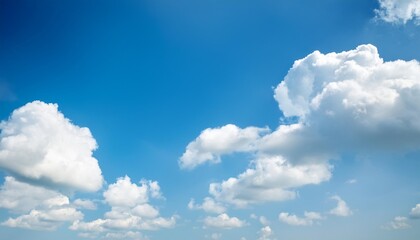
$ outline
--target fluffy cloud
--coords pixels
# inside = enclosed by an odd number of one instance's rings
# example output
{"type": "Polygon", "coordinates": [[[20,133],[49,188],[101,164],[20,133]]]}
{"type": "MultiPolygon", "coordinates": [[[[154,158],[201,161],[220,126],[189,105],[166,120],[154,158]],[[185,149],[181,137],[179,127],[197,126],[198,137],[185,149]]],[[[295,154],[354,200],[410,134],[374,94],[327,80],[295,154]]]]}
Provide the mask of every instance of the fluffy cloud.
{"type": "Polygon", "coordinates": [[[296,197],[296,193],[292,189],[309,184],[318,184],[329,179],[331,177],[329,165],[323,164],[311,164],[297,166],[293,166],[280,156],[260,158],[253,162],[253,167],[248,169],[237,177],[229,179],[220,183],[211,183],[209,193],[217,199],[240,207],[245,207],[250,204],[263,202],[288,200],[296,197]]]}
{"type": "Polygon", "coordinates": [[[410,213],[410,217],[413,218],[420,218],[420,204],[416,204],[416,206],[415,207],[411,209],[410,213]]]}
{"type": "Polygon", "coordinates": [[[204,220],[204,225],[207,227],[221,228],[228,229],[236,228],[240,228],[246,225],[246,222],[243,221],[235,217],[229,217],[226,213],[222,213],[224,214],[221,214],[216,217],[206,217],[204,220]]]}
{"type": "Polygon", "coordinates": [[[40,184],[71,190],[95,191],[101,188],[103,180],[98,162],[92,155],[93,151],[98,147],[88,128],[80,127],[73,124],[59,111],[57,104],[48,104],[38,101],[34,101],[14,111],[7,121],[3,121],[0,125],[0,167],[9,172],[26,180],[40,184]]]}
{"type": "Polygon", "coordinates": [[[67,197],[57,192],[37,186],[33,186],[29,184],[18,181],[12,177],[6,177],[4,184],[1,188],[0,193],[0,207],[8,209],[12,212],[17,213],[22,213],[24,214],[15,218],[10,218],[1,224],[4,226],[41,230],[54,230],[64,222],[72,222],[83,218],[83,214],[74,207],[72,205],[67,197]]]}
{"type": "Polygon", "coordinates": [[[131,179],[127,176],[117,179],[116,183],[110,184],[107,189],[103,194],[105,201],[112,209],[104,214],[104,218],[97,219],[89,222],[76,221],[69,227],[72,230],[88,233],[108,233],[112,234],[116,231],[157,230],[163,228],[170,228],[174,226],[176,222],[176,216],[165,218],[161,217],[158,209],[150,205],[150,198],[162,198],[162,194],[158,183],[154,181],[141,180],[140,185],[131,182],[131,179]]]}
{"type": "Polygon", "coordinates": [[[380,57],[375,46],[368,44],[359,46],[353,50],[336,53],[321,54],[318,50],[295,62],[282,82],[276,87],[274,97],[277,101],[280,109],[291,124],[280,125],[277,129],[271,132],[267,129],[252,128],[253,135],[238,145],[239,133],[247,129],[240,129],[232,125],[214,129],[207,129],[195,140],[189,144],[181,159],[188,159],[192,167],[207,161],[219,162],[221,155],[236,152],[248,152],[255,157],[250,167],[241,174],[218,183],[210,183],[209,193],[215,200],[232,204],[240,207],[255,203],[286,200],[295,198],[296,194],[294,189],[310,184],[317,184],[330,180],[332,168],[328,162],[339,157],[344,152],[357,154],[402,153],[420,149],[420,77],[420,64],[416,60],[408,61],[400,60],[385,62],[380,57]],[[225,134],[230,131],[236,134],[225,134]]]}
{"type": "Polygon", "coordinates": [[[245,152],[253,150],[255,147],[255,140],[259,138],[261,134],[268,130],[264,128],[249,127],[242,129],[234,125],[230,124],[222,127],[211,129],[212,128],[205,129],[193,142],[189,143],[179,162],[180,167],[184,169],[192,169],[199,165],[203,164],[207,162],[214,163],[220,162],[220,155],[236,152],[245,152]]]}
{"type": "Polygon", "coordinates": [[[122,178],[118,178],[116,183],[109,185],[107,190],[103,193],[106,202],[112,206],[123,207],[131,207],[148,202],[149,190],[150,186],[147,182],[143,182],[139,187],[137,184],[131,182],[131,179],[127,176],[122,178]]]}
{"type": "Polygon", "coordinates": [[[330,198],[337,201],[337,206],[331,210],[330,211],[329,213],[333,215],[344,217],[345,217],[349,216],[353,214],[349,207],[347,205],[345,201],[343,200],[338,196],[334,196],[330,198]]]}
{"type": "Polygon", "coordinates": [[[217,202],[213,199],[209,197],[206,197],[201,205],[199,204],[195,204],[194,198],[193,200],[192,198],[188,204],[188,208],[191,210],[194,210],[201,209],[205,211],[206,212],[220,214],[226,211],[226,208],[221,204],[217,202]]]}
{"type": "Polygon", "coordinates": [[[338,53],[323,54],[317,51],[300,60],[296,61],[283,81],[278,86],[275,91],[275,97],[285,116],[290,117],[295,116],[299,118],[299,122],[293,127],[287,126],[287,131],[280,129],[267,137],[267,141],[262,148],[271,153],[282,154],[288,159],[295,162],[306,161],[315,161],[314,156],[320,161],[324,161],[345,151],[372,153],[379,151],[408,151],[419,148],[420,142],[420,104],[420,81],[418,77],[420,73],[420,64],[416,61],[402,61],[384,62],[379,56],[377,49],[372,45],[361,45],[354,50],[338,53]],[[301,146],[309,146],[303,152],[301,146]]]}
{"type": "Polygon", "coordinates": [[[271,238],[269,237],[273,235],[273,232],[271,228],[269,227],[271,226],[264,226],[264,228],[263,226],[259,232],[260,236],[259,236],[258,240],[268,240],[271,238]]]}
{"type": "Polygon", "coordinates": [[[406,229],[411,227],[412,226],[408,224],[408,218],[400,216],[398,216],[394,218],[393,221],[389,222],[384,228],[390,230],[399,230],[406,229]]]}
{"type": "Polygon", "coordinates": [[[279,220],[289,225],[296,226],[309,226],[311,225],[318,220],[324,219],[323,218],[320,213],[314,212],[304,212],[304,217],[302,218],[295,215],[290,214],[286,212],[281,212],[279,215],[279,220]]]}
{"type": "Polygon", "coordinates": [[[415,24],[420,25],[420,0],[379,0],[380,8],[375,11],[378,17],[383,20],[387,22],[396,23],[406,23],[412,19],[415,23],[415,24]]]}

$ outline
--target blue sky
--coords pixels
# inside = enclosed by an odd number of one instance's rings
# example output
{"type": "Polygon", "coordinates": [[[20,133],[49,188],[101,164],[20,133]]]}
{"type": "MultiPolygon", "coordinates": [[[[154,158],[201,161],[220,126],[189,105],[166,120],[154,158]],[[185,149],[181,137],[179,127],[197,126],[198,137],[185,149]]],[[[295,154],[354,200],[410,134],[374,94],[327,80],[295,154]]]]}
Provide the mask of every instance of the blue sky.
{"type": "Polygon", "coordinates": [[[6,239],[260,239],[370,239],[416,239],[420,234],[420,124],[420,46],[420,4],[419,0],[267,1],[165,1],[14,1],[0,0],[0,184],[0,237],[6,239]]]}

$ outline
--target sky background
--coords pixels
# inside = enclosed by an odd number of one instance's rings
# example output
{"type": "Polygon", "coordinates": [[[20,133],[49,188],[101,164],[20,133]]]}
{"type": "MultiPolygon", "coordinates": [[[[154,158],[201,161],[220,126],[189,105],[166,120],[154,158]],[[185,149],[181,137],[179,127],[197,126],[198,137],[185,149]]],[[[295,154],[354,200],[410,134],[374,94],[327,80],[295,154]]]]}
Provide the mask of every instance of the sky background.
{"type": "Polygon", "coordinates": [[[417,239],[420,234],[420,141],[420,98],[420,4],[418,0],[395,2],[391,0],[253,1],[186,0],[120,1],[50,1],[0,0],[0,117],[2,121],[0,137],[0,237],[6,239],[220,239],[331,239],[417,239]],[[346,97],[331,92],[325,95],[325,104],[337,114],[337,120],[330,120],[313,106],[298,101],[309,102],[324,90],[328,93],[327,82],[355,81],[361,88],[337,87],[346,97]],[[236,178],[247,170],[254,170],[259,163],[266,167],[257,176],[249,177],[232,189],[209,191],[210,184],[236,178]],[[360,115],[347,115],[343,98],[362,108],[360,115]],[[338,66],[349,66],[349,75],[337,73],[338,66]],[[284,133],[279,126],[296,126],[301,128],[284,133]],[[352,59],[358,67],[335,62],[352,59]],[[404,100],[387,103],[395,94],[404,100]],[[293,195],[274,197],[283,190],[293,195]],[[264,176],[268,176],[259,186],[255,181],[264,176]],[[297,99],[307,91],[313,91],[304,99],[297,99]],[[270,172],[272,162],[280,171],[270,172]],[[242,207],[236,203],[238,199],[247,201],[242,207]],[[309,83],[312,75],[321,82],[309,83]],[[360,91],[373,98],[358,97],[360,91]],[[390,88],[386,80],[395,80],[390,88]],[[301,65],[294,61],[305,58],[301,65]],[[75,126],[88,128],[89,133],[75,126]]]}

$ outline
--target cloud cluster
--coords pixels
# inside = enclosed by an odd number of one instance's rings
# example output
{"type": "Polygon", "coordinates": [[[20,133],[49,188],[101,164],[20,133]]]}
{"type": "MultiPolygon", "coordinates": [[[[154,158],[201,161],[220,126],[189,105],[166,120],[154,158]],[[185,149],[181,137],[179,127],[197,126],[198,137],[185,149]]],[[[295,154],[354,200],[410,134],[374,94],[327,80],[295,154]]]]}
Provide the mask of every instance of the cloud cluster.
{"type": "Polygon", "coordinates": [[[90,200],[76,199],[73,203],[63,192],[85,191],[90,192],[99,190],[103,183],[103,177],[97,161],[92,155],[97,145],[88,128],[82,128],[75,125],[60,112],[56,104],[49,104],[39,101],[34,101],[14,110],[8,120],[0,122],[0,169],[13,176],[6,176],[3,184],[0,188],[0,208],[8,209],[10,213],[17,217],[11,217],[0,224],[4,226],[40,230],[53,230],[65,223],[81,220],[84,216],[79,209],[95,209],[96,205],[90,200]]]}
{"type": "Polygon", "coordinates": [[[245,207],[250,204],[272,201],[279,201],[292,199],[296,197],[296,193],[291,189],[310,184],[317,184],[327,180],[331,177],[329,165],[323,164],[310,164],[295,166],[292,165],[280,156],[272,156],[268,157],[263,157],[259,158],[252,163],[252,167],[248,169],[243,173],[236,177],[232,177],[220,183],[211,183],[209,192],[215,199],[240,207],[245,207]]]}
{"type": "Polygon", "coordinates": [[[404,24],[411,20],[413,20],[416,25],[420,25],[420,0],[379,0],[380,8],[375,11],[378,17],[384,21],[394,23],[402,23],[404,24]]]}
{"type": "MultiPolygon", "coordinates": [[[[322,220],[327,218],[318,212],[309,211],[305,211],[303,217],[299,217],[296,215],[285,212],[281,212],[279,215],[279,220],[284,223],[294,226],[310,226],[322,220]]],[[[329,214],[341,217],[350,217],[353,213],[349,207],[348,207],[346,202],[339,196],[336,195],[331,197],[331,199],[337,201],[337,206],[332,209],[328,212],[329,214]]]]}
{"type": "Polygon", "coordinates": [[[329,213],[333,215],[338,216],[345,217],[350,216],[353,214],[349,207],[348,207],[346,202],[338,196],[336,195],[330,198],[337,201],[337,206],[331,210],[330,211],[329,213]]]}
{"type": "Polygon", "coordinates": [[[57,104],[48,104],[39,101],[35,101],[25,105],[20,108],[15,110],[7,121],[3,121],[0,125],[0,167],[8,172],[29,182],[45,185],[54,188],[75,191],[96,191],[100,189],[103,183],[103,178],[97,161],[92,155],[93,151],[98,147],[88,128],[76,126],[59,111],[57,104]]]}
{"type": "Polygon", "coordinates": [[[204,225],[207,227],[222,228],[226,229],[239,228],[246,226],[246,222],[241,220],[236,217],[230,217],[225,213],[224,213],[214,217],[206,217],[204,220],[204,225]]]}
{"type": "Polygon", "coordinates": [[[411,226],[408,222],[408,218],[407,217],[397,216],[390,222],[385,226],[384,227],[385,229],[392,230],[400,230],[404,229],[411,228],[411,226]]]}
{"type": "MultiPolygon", "coordinates": [[[[247,152],[255,157],[249,168],[239,175],[220,182],[210,183],[209,194],[216,200],[241,207],[257,203],[293,199],[296,195],[295,189],[310,184],[317,184],[330,180],[332,168],[330,160],[337,158],[344,152],[357,154],[402,153],[419,149],[420,143],[420,81],[420,64],[416,60],[408,61],[399,60],[386,62],[381,58],[375,46],[368,44],[359,46],[354,50],[324,54],[316,51],[295,62],[284,79],[275,89],[274,97],[285,117],[293,123],[280,125],[275,131],[263,130],[252,127],[254,134],[241,144],[234,140],[244,138],[232,137],[250,128],[242,129],[232,125],[206,130],[195,140],[189,144],[180,160],[180,167],[185,168],[182,164],[184,157],[188,156],[188,165],[195,167],[207,161],[220,162],[220,155],[237,152],[247,152]],[[203,147],[205,143],[224,143],[213,147],[203,147]],[[209,133],[214,133],[211,138],[201,138],[209,133]],[[203,159],[203,155],[210,156],[203,159]]],[[[341,208],[334,213],[348,214],[341,208]]]]}
{"type": "Polygon", "coordinates": [[[75,125],[60,112],[56,104],[49,104],[39,101],[34,101],[14,111],[8,120],[0,123],[0,168],[13,176],[6,176],[4,183],[0,188],[0,208],[4,208],[17,217],[11,217],[0,224],[4,226],[24,228],[38,230],[53,230],[65,223],[71,224],[70,229],[80,231],[79,236],[91,238],[118,239],[132,239],[143,240],[148,239],[137,230],[152,230],[173,227],[177,216],[166,218],[161,217],[158,209],[150,204],[150,199],[163,199],[158,182],[143,180],[138,184],[132,183],[128,176],[117,179],[116,183],[110,184],[103,194],[105,202],[110,206],[111,210],[105,213],[104,218],[88,222],[83,221],[84,216],[80,209],[94,210],[98,207],[93,201],[86,199],[75,199],[72,203],[66,193],[72,194],[77,191],[92,192],[99,190],[104,182],[98,162],[92,155],[97,145],[88,128],[82,128],[75,125]]]}
{"type": "Polygon", "coordinates": [[[89,222],[79,221],[75,221],[70,227],[71,230],[79,231],[88,235],[102,233],[121,233],[121,231],[156,230],[163,228],[170,228],[174,226],[176,222],[176,215],[169,218],[164,218],[160,216],[159,210],[150,204],[150,199],[162,198],[159,186],[157,182],[153,181],[142,180],[139,185],[131,182],[131,179],[127,176],[117,179],[116,183],[110,184],[107,189],[103,194],[105,201],[112,209],[104,214],[104,218],[100,218],[89,222]]]}
{"type": "Polygon", "coordinates": [[[317,51],[300,60],[296,61],[283,81],[278,86],[275,91],[275,97],[281,109],[286,117],[298,116],[300,121],[295,127],[286,133],[271,134],[267,139],[265,151],[282,154],[292,161],[316,161],[312,156],[323,162],[331,157],[346,151],[352,151],[356,153],[381,151],[395,151],[402,152],[417,149],[420,143],[420,106],[416,103],[420,102],[420,81],[418,77],[420,73],[420,64],[416,60],[384,62],[380,57],[376,48],[372,45],[361,45],[354,50],[338,53],[323,54],[317,51]],[[301,146],[312,146],[304,151],[299,151],[301,146]]]}
{"type": "Polygon", "coordinates": [[[191,210],[196,210],[200,209],[206,211],[204,212],[220,214],[226,211],[226,209],[221,203],[217,202],[213,199],[209,197],[206,197],[203,202],[202,204],[196,204],[194,199],[191,199],[189,203],[188,204],[188,208],[191,210]]]}
{"type": "Polygon", "coordinates": [[[63,222],[72,222],[83,218],[83,214],[78,210],[76,204],[71,204],[68,197],[61,194],[61,193],[38,186],[34,186],[23,182],[20,182],[11,176],[5,178],[5,181],[3,185],[0,189],[0,207],[5,208],[16,214],[23,214],[15,218],[10,218],[0,224],[4,226],[40,230],[53,230],[60,226],[63,222]]]}
{"type": "Polygon", "coordinates": [[[319,220],[323,219],[323,218],[320,213],[316,212],[304,212],[304,217],[299,217],[295,215],[287,213],[288,212],[281,212],[279,215],[279,219],[280,221],[289,225],[296,226],[308,226],[312,225],[319,220]]]}

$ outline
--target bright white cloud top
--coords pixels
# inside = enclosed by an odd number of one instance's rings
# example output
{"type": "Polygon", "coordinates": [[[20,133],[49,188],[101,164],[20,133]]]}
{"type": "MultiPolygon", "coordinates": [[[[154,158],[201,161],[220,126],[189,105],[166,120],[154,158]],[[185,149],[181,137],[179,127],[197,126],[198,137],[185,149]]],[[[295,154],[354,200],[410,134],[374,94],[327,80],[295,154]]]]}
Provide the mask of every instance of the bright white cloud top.
{"type": "Polygon", "coordinates": [[[411,20],[413,20],[415,24],[420,25],[420,0],[379,0],[380,9],[376,10],[378,17],[387,22],[396,23],[406,23],[411,20]]]}
{"type": "Polygon", "coordinates": [[[29,181],[37,182],[43,184],[47,183],[54,188],[70,190],[91,191],[97,191],[102,187],[103,179],[97,160],[92,155],[97,146],[96,142],[88,128],[76,126],[59,111],[57,104],[49,104],[39,101],[35,101],[15,110],[7,121],[3,121],[0,126],[1,131],[0,136],[0,167],[11,173],[29,181]]]}
{"type": "Polygon", "coordinates": [[[296,61],[283,81],[275,90],[275,97],[286,117],[296,116],[300,118],[298,125],[288,132],[275,133],[266,137],[264,150],[284,155],[291,161],[323,161],[343,151],[352,151],[356,153],[380,151],[406,151],[417,149],[420,143],[420,106],[416,103],[420,102],[420,63],[414,60],[410,61],[396,60],[398,61],[385,62],[381,59],[375,46],[371,45],[361,45],[354,50],[338,53],[323,54],[317,51],[300,60],[296,61]],[[301,146],[312,146],[304,151],[298,151],[301,146]]]}

